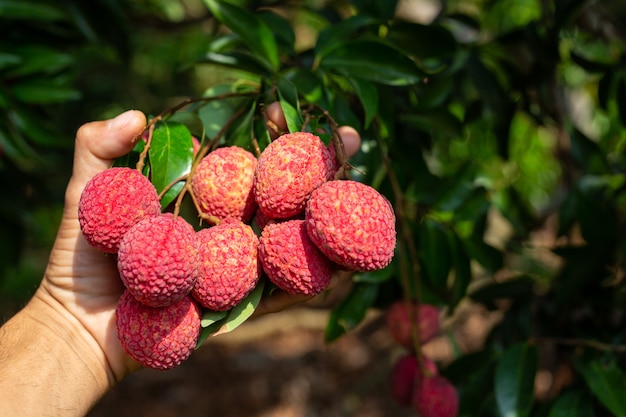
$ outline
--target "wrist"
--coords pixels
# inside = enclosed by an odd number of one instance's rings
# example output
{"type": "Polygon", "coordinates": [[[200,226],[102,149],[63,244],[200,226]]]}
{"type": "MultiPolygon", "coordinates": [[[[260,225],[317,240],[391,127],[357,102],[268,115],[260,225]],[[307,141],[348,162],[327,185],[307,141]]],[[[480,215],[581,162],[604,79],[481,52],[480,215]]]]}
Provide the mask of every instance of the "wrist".
{"type": "Polygon", "coordinates": [[[55,299],[40,288],[28,304],[0,329],[0,398],[5,397],[0,403],[0,415],[42,415],[43,410],[52,414],[62,413],[67,415],[68,410],[72,410],[71,415],[85,415],[93,406],[116,382],[104,353],[96,341],[81,325],[79,321],[65,310],[55,299]],[[41,398],[45,401],[33,401],[32,398],[41,398]]]}

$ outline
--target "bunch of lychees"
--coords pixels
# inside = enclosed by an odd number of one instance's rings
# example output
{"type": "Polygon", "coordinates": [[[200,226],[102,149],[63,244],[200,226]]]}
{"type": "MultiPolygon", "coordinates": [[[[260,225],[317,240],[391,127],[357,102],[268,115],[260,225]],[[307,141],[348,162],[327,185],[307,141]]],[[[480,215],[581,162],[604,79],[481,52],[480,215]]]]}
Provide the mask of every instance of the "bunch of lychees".
{"type": "Polygon", "coordinates": [[[196,229],[180,215],[162,209],[157,191],[148,178],[136,169],[113,167],[97,175],[86,185],[79,202],[79,219],[84,238],[96,249],[115,255],[120,276],[126,289],[120,299],[116,314],[118,335],[124,349],[142,365],[158,369],[169,369],[180,364],[189,357],[198,343],[203,311],[217,312],[230,310],[244,300],[265,277],[279,288],[291,294],[315,296],[328,288],[333,271],[340,269],[355,271],[370,271],[383,268],[391,262],[396,244],[395,217],[391,204],[376,189],[357,181],[334,178],[339,166],[333,143],[327,146],[317,135],[304,132],[287,133],[273,141],[256,157],[245,149],[235,146],[219,147],[202,156],[189,175],[187,184],[200,218],[211,224],[199,223],[196,229]]]}
{"type": "Polygon", "coordinates": [[[386,312],[386,326],[393,340],[408,352],[395,361],[390,373],[390,390],[393,397],[399,404],[413,407],[420,417],[454,417],[458,415],[459,401],[457,390],[450,381],[440,374],[436,363],[417,350],[424,344],[432,340],[440,331],[440,309],[434,305],[418,303],[413,301],[399,300],[391,305],[386,312]]]}

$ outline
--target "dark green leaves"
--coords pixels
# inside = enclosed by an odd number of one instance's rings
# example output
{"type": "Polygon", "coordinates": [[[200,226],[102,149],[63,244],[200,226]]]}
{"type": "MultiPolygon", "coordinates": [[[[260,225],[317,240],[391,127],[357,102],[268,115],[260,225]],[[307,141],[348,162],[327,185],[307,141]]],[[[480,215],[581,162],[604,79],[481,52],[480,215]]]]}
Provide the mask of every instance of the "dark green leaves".
{"type": "Polygon", "coordinates": [[[264,20],[258,18],[257,16],[229,3],[213,0],[204,0],[204,2],[218,20],[227,26],[240,37],[242,41],[250,50],[254,58],[259,60],[267,69],[273,72],[277,71],[280,64],[277,44],[271,29],[264,20]]]}
{"type": "Polygon", "coordinates": [[[325,338],[326,342],[331,342],[335,340],[345,333],[355,328],[363,319],[367,311],[373,305],[378,293],[378,285],[361,282],[355,284],[349,295],[332,310],[326,329],[325,338]]]}
{"type": "Polygon", "coordinates": [[[184,175],[188,174],[191,167],[193,152],[193,146],[191,134],[186,126],[182,124],[173,122],[160,122],[154,131],[150,145],[149,153],[151,172],[151,180],[158,192],[161,193],[167,189],[161,200],[162,207],[165,207],[171,203],[180,192],[184,185],[182,181],[176,182],[174,180],[180,180],[184,175]]]}
{"type": "Polygon", "coordinates": [[[330,48],[320,57],[319,68],[325,71],[337,73],[351,77],[358,78],[393,86],[402,86],[414,84],[420,81],[423,74],[412,60],[398,50],[386,43],[379,40],[369,39],[361,39],[338,44],[334,48],[330,48]]]}
{"type": "Polygon", "coordinates": [[[579,368],[588,386],[599,401],[615,416],[626,416],[626,396],[624,396],[624,386],[626,386],[626,376],[616,363],[612,361],[604,362],[597,360],[590,360],[592,361],[580,363],[579,368]]]}
{"type": "Polygon", "coordinates": [[[508,417],[523,417],[529,415],[534,399],[534,389],[535,376],[538,364],[538,353],[537,348],[525,343],[521,343],[513,346],[506,351],[499,360],[495,373],[495,391],[496,401],[500,415],[508,417]]]}

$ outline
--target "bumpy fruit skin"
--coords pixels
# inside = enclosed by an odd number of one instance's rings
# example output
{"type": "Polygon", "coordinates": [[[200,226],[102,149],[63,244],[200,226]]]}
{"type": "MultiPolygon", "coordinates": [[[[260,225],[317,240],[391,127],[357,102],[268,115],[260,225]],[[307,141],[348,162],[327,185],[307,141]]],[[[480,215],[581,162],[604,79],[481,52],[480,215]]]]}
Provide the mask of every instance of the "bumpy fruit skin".
{"type": "Polygon", "coordinates": [[[260,278],[261,268],[258,256],[258,238],[251,227],[238,220],[228,219],[218,225],[197,231],[199,268],[197,280],[192,290],[193,297],[205,307],[214,311],[226,311],[240,303],[256,286],[260,278]]]}
{"type": "Polygon", "coordinates": [[[434,305],[409,302],[399,300],[391,304],[386,313],[386,324],[392,338],[400,345],[410,350],[414,348],[413,337],[413,332],[417,331],[420,339],[420,343],[426,343],[438,334],[440,330],[440,313],[438,308],[434,305]]]}
{"type": "Polygon", "coordinates": [[[305,132],[296,132],[283,135],[272,142],[265,148],[259,157],[254,179],[254,194],[260,210],[267,216],[271,218],[289,218],[303,211],[307,200],[311,192],[331,176],[332,164],[330,155],[326,146],[318,136],[305,132]]]}
{"type": "Polygon", "coordinates": [[[420,383],[425,376],[431,376],[439,374],[436,364],[430,359],[422,355],[422,365],[420,366],[416,356],[412,353],[403,356],[397,360],[390,372],[390,389],[392,397],[401,405],[412,405],[413,394],[416,384],[420,383]]]}
{"type": "Polygon", "coordinates": [[[415,409],[420,417],[456,417],[458,414],[459,402],[458,393],[455,387],[445,378],[439,375],[424,378],[420,383],[415,385],[415,390],[413,394],[413,405],[415,409]]]}
{"type": "Polygon", "coordinates": [[[120,244],[118,255],[118,269],[124,285],[137,300],[146,305],[154,307],[161,307],[177,302],[191,291],[197,278],[197,243],[194,228],[181,217],[175,217],[170,213],[165,213],[159,216],[147,218],[138,223],[127,232],[120,244]]]}
{"type": "Polygon", "coordinates": [[[116,311],[116,322],[118,337],[125,351],[138,362],[144,366],[160,370],[168,370],[181,364],[191,355],[197,343],[201,327],[201,309],[190,296],[186,296],[177,302],[166,307],[157,308],[146,306],[136,300],[130,292],[126,291],[121,296],[116,311]]]}
{"type": "Polygon", "coordinates": [[[370,271],[385,268],[393,258],[396,242],[395,215],[389,201],[371,186],[351,180],[327,181],[312,192],[306,206],[305,217],[308,232],[311,239],[327,257],[346,269],[358,271],[370,271]]]}
{"type": "Polygon", "coordinates": [[[334,267],[333,263],[321,253],[308,237],[303,220],[289,220],[282,222],[269,224],[265,226],[259,240],[259,255],[262,266],[269,279],[281,289],[291,294],[316,295],[322,292],[328,287],[334,267]]]}
{"type": "Polygon", "coordinates": [[[217,148],[204,157],[195,170],[191,183],[192,188],[202,213],[215,217],[220,220],[228,218],[233,218],[246,222],[250,220],[256,209],[256,203],[253,191],[253,183],[257,160],[253,154],[242,148],[235,146],[217,148]]]}
{"type": "Polygon", "coordinates": [[[78,216],[80,227],[85,238],[90,245],[103,252],[110,253],[117,252],[121,239],[130,228],[145,217],[153,217],[160,214],[161,207],[156,189],[148,179],[135,169],[123,167],[114,167],[97,174],[87,183],[80,196],[78,207],[78,216]]]}

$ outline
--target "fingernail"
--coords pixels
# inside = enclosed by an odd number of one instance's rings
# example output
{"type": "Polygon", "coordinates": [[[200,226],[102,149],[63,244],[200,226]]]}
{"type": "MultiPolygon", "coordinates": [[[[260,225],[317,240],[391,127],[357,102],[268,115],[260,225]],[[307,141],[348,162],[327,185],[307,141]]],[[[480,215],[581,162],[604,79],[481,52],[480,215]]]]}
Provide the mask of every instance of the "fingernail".
{"type": "Polygon", "coordinates": [[[125,127],[130,121],[134,119],[134,110],[129,110],[123,113],[122,113],[109,121],[108,126],[109,130],[119,130],[125,127]]]}

